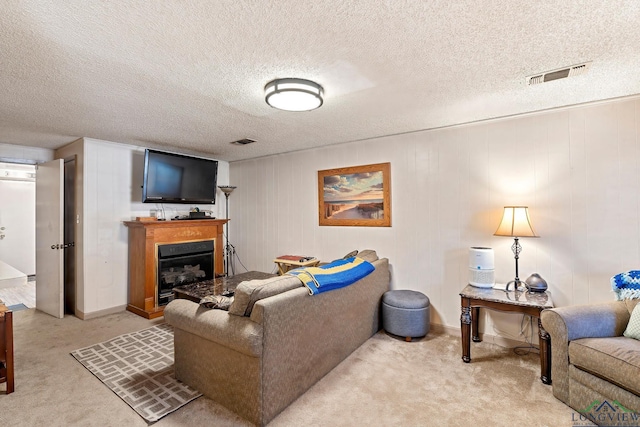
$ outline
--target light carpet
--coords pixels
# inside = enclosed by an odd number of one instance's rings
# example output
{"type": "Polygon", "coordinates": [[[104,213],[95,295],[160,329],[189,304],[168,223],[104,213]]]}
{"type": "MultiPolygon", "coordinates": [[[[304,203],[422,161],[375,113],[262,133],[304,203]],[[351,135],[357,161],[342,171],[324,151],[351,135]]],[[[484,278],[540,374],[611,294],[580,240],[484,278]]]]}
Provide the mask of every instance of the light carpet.
{"type": "MultiPolygon", "coordinates": [[[[541,383],[539,356],[534,354],[520,356],[489,341],[471,344],[472,363],[462,363],[459,331],[455,336],[441,333],[433,327],[428,336],[409,343],[381,332],[377,333],[269,423],[269,427],[436,426],[441,427],[471,424],[475,427],[566,427],[592,425],[552,396],[552,387],[541,383]]],[[[149,320],[126,311],[86,320],[67,315],[64,319],[57,319],[31,308],[14,313],[14,334],[16,371],[15,393],[3,394],[4,384],[0,384],[0,425],[63,427],[148,427],[148,423],[68,354],[73,350],[162,323],[163,319],[149,320]]],[[[152,427],[212,426],[219,427],[251,427],[250,423],[213,401],[203,396],[157,421],[152,427]]]]}
{"type": "Polygon", "coordinates": [[[161,324],[137,332],[121,335],[113,339],[74,351],[70,353],[93,374],[149,423],[154,422],[201,396],[199,392],[175,379],[174,372],[173,332],[171,325],[161,324]]]}

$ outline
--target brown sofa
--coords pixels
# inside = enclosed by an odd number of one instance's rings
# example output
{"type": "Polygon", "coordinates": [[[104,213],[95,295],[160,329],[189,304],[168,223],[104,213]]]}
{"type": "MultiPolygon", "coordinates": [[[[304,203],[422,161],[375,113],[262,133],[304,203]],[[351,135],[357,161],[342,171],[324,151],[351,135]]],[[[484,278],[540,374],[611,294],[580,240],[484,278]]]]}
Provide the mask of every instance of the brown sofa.
{"type": "Polygon", "coordinates": [[[265,425],[380,329],[380,303],[383,293],[389,290],[390,280],[388,260],[384,258],[372,262],[375,268],[371,274],[344,288],[311,296],[306,288],[299,287],[256,301],[249,317],[234,315],[222,310],[208,309],[188,300],[175,300],[168,304],[164,312],[165,320],[174,327],[176,378],[200,391],[205,395],[257,425],[265,425]]]}
{"type": "MultiPolygon", "coordinates": [[[[552,384],[554,396],[579,412],[583,412],[586,418],[599,424],[604,423],[614,425],[611,419],[597,412],[598,406],[605,401],[615,406],[621,405],[625,408],[614,407],[612,411],[622,415],[628,410],[640,413],[640,341],[623,336],[632,311],[638,300],[626,300],[606,303],[556,308],[542,311],[541,320],[544,329],[551,335],[552,367],[552,384]]],[[[637,425],[638,421],[631,421],[633,425],[637,425]]],[[[623,422],[619,425],[627,425],[623,422]]]]}

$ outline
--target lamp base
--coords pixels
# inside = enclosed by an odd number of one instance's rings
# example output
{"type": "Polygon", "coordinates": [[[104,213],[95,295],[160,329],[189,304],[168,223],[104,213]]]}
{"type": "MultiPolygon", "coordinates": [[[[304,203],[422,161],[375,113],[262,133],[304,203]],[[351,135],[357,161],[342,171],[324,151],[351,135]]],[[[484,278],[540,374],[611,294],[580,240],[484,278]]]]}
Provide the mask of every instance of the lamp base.
{"type": "Polygon", "coordinates": [[[513,280],[508,282],[505,289],[506,291],[510,291],[510,288],[512,284],[514,287],[513,291],[518,291],[518,288],[523,285],[523,282],[519,279],[517,278],[513,280]]]}

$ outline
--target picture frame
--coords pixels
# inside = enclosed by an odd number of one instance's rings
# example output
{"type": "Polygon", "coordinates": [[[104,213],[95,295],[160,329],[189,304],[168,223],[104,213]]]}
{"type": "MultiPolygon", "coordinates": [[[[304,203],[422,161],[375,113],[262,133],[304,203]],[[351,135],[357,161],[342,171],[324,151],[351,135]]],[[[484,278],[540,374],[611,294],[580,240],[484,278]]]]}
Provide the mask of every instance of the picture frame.
{"type": "Polygon", "coordinates": [[[366,165],[340,168],[318,171],[318,202],[319,226],[356,226],[391,227],[391,197],[390,162],[366,165]]]}

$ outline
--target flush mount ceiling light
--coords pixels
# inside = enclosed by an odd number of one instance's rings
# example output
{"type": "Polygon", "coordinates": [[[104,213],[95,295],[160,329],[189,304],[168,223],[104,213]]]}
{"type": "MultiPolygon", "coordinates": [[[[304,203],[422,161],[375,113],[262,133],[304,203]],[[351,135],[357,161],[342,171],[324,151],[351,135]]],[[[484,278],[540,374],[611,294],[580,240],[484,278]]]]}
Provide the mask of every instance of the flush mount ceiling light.
{"type": "Polygon", "coordinates": [[[288,111],[309,111],[319,108],[323,102],[323,88],[318,84],[309,80],[293,78],[286,78],[284,79],[277,79],[270,82],[265,86],[265,101],[271,106],[278,109],[288,111]]]}

